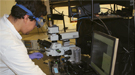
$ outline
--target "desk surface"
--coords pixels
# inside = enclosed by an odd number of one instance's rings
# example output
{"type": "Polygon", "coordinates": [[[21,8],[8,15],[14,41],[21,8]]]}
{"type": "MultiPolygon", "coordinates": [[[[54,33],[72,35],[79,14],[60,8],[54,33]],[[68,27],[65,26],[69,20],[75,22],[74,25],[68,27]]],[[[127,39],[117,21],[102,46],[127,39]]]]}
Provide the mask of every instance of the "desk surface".
{"type": "MultiPolygon", "coordinates": [[[[32,60],[35,63],[35,65],[38,65],[43,72],[46,73],[46,75],[51,75],[50,69],[49,67],[48,64],[45,64],[44,61],[48,59],[53,59],[47,56],[46,55],[44,52],[39,52],[42,53],[44,56],[43,58],[38,60],[38,59],[34,59],[32,60]]],[[[30,53],[36,52],[35,51],[31,51],[30,53]]],[[[37,52],[37,51],[36,51],[37,52]]]]}

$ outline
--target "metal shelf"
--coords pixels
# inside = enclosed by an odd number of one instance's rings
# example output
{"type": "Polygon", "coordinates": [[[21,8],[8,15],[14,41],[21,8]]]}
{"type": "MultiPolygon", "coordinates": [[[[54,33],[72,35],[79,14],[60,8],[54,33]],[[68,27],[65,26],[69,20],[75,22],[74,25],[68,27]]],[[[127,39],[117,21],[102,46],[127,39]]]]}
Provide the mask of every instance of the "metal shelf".
{"type": "MultiPolygon", "coordinates": [[[[124,6],[129,7],[127,6],[132,6],[133,3],[132,0],[92,0],[95,2],[93,3],[107,4],[115,4],[124,6]]],[[[68,0],[50,0],[50,5],[54,7],[57,7],[68,6],[68,0]]],[[[79,0],[70,0],[71,7],[72,6],[80,5],[79,0]]],[[[91,3],[91,0],[83,0],[83,4],[87,4],[91,3]]]]}

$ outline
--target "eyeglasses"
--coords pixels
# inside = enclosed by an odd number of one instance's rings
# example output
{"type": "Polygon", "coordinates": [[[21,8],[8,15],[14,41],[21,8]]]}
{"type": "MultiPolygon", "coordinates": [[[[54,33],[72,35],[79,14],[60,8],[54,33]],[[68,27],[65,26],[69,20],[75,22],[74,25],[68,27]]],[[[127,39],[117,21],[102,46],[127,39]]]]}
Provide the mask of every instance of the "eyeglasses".
{"type": "Polygon", "coordinates": [[[42,27],[45,23],[46,19],[43,19],[43,17],[38,17],[40,18],[35,18],[36,20],[36,26],[38,27],[42,27]]]}

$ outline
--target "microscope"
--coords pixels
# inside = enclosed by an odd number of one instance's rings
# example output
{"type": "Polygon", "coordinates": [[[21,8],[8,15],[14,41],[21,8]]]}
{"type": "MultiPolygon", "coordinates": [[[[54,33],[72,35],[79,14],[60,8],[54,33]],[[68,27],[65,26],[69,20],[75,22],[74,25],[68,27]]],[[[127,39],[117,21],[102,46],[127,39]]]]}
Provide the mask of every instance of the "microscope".
{"type": "Polygon", "coordinates": [[[38,40],[38,43],[43,46],[44,46],[45,52],[47,56],[57,57],[59,56],[70,57],[68,61],[78,63],[81,58],[78,59],[74,57],[76,56],[80,57],[81,53],[81,49],[78,47],[74,45],[71,45],[69,39],[74,39],[79,37],[79,36],[78,32],[68,32],[59,34],[59,27],[55,25],[51,27],[48,27],[48,37],[50,38],[48,38],[51,42],[44,40],[38,40]],[[57,42],[59,41],[58,40],[62,41],[62,44],[57,42]]]}
{"type": "Polygon", "coordinates": [[[50,27],[48,27],[48,39],[51,41],[43,40],[38,39],[39,46],[40,45],[42,45],[44,47],[46,55],[49,56],[50,56],[56,59],[56,60],[51,63],[51,68],[53,69],[51,69],[53,74],[56,75],[60,75],[59,70],[59,66],[61,59],[59,58],[62,56],[64,56],[64,59],[62,59],[63,62],[71,62],[73,64],[82,62],[81,61],[81,49],[78,47],[72,44],[70,44],[70,39],[75,39],[79,37],[79,36],[78,32],[69,32],[59,33],[59,27],[55,25],[54,25],[50,27]],[[62,44],[58,42],[58,41],[62,41],[62,44]]]}

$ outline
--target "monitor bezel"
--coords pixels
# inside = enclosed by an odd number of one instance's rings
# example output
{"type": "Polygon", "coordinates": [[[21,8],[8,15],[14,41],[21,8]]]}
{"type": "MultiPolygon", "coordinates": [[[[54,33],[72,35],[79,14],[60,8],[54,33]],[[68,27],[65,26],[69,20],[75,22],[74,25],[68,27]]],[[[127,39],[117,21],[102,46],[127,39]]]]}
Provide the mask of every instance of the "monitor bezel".
{"type": "Polygon", "coordinates": [[[93,43],[94,35],[95,33],[101,35],[114,41],[114,43],[113,47],[114,45],[113,50],[111,62],[111,67],[110,68],[109,75],[114,75],[115,61],[116,63],[117,52],[119,39],[115,37],[102,32],[98,31],[93,31],[91,45],[91,52],[90,57],[91,55],[90,60],[90,65],[93,69],[94,70],[96,71],[96,73],[98,73],[100,75],[97,71],[95,70],[97,69],[94,69],[95,68],[91,65],[92,59],[91,61],[92,55],[91,57],[92,54],[93,49],[92,51],[93,48],[93,43]]]}

